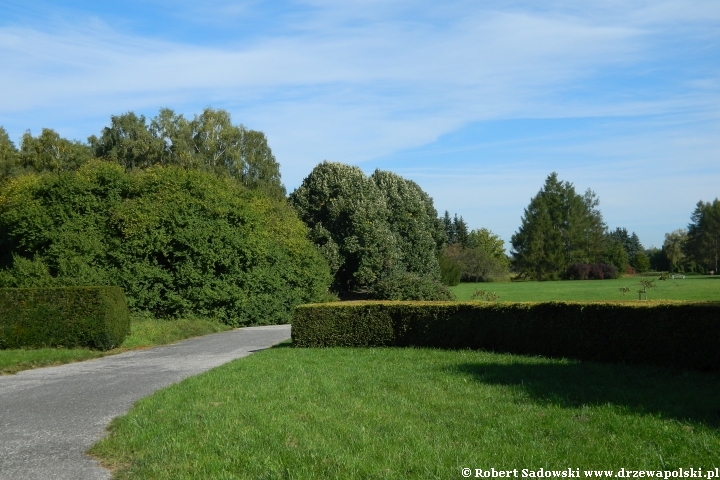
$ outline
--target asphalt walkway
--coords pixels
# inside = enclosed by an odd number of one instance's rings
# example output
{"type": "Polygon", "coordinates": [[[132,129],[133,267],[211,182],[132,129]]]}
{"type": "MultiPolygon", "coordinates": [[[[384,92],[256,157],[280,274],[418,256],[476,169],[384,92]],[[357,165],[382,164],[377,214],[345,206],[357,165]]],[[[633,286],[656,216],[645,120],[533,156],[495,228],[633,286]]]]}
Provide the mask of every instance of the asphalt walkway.
{"type": "Polygon", "coordinates": [[[162,388],[230,361],[269,347],[290,338],[291,325],[249,327],[196,338],[165,346],[133,351],[83,362],[24,371],[14,375],[0,376],[0,479],[70,479],[74,480],[95,479],[109,479],[111,474],[83,452],[108,433],[105,429],[111,419],[126,413],[136,401],[162,388]]]}

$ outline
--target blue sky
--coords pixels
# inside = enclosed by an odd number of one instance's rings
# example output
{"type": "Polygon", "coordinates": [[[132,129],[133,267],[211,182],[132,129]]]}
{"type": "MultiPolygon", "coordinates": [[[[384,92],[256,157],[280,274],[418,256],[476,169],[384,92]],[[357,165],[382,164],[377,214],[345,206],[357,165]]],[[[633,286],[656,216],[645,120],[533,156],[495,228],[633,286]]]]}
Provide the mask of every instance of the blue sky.
{"type": "Polygon", "coordinates": [[[83,141],[109,123],[110,116],[132,111],[152,118],[164,106],[191,117],[207,106],[229,110],[235,122],[265,132],[279,162],[284,182],[291,192],[318,162],[324,159],[358,165],[369,174],[378,167],[414,180],[434,198],[437,210],[461,214],[472,228],[487,227],[509,242],[529,201],[553,170],[582,192],[589,187],[597,193],[606,224],[636,232],[645,246],[661,246],[665,233],[687,225],[696,203],[720,197],[720,4],[717,0],[497,1],[324,1],[129,1],[121,2],[73,1],[59,2],[0,0],[0,123],[17,143],[27,129],[37,135],[44,126],[83,141]]]}

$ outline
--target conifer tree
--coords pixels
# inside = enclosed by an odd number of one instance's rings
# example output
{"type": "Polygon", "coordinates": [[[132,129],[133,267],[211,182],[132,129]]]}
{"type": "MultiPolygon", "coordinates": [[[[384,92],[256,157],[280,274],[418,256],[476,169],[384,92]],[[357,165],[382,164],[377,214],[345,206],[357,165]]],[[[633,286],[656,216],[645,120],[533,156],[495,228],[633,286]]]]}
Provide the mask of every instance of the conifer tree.
{"type": "Polygon", "coordinates": [[[704,266],[708,270],[714,270],[717,275],[718,264],[718,260],[720,256],[720,200],[716,199],[712,202],[698,202],[696,208],[691,217],[691,222],[688,226],[688,235],[685,250],[689,258],[693,261],[704,266]]]}
{"type": "Polygon", "coordinates": [[[446,234],[446,240],[449,245],[453,244],[457,242],[457,234],[454,227],[452,219],[448,211],[446,210],[442,219],[442,221],[446,234]]]}
{"type": "Polygon", "coordinates": [[[600,259],[604,249],[604,236],[605,226],[600,212],[597,208],[599,201],[594,192],[588,189],[583,195],[576,194],[573,184],[558,180],[557,173],[553,172],[546,180],[544,185],[525,210],[520,228],[511,238],[513,262],[520,275],[539,280],[558,279],[569,265],[577,262],[594,263],[600,259]]]}
{"type": "Polygon", "coordinates": [[[468,237],[469,234],[467,224],[464,220],[462,216],[458,217],[456,213],[453,219],[453,228],[455,235],[455,243],[465,246],[467,245],[468,237]]]}

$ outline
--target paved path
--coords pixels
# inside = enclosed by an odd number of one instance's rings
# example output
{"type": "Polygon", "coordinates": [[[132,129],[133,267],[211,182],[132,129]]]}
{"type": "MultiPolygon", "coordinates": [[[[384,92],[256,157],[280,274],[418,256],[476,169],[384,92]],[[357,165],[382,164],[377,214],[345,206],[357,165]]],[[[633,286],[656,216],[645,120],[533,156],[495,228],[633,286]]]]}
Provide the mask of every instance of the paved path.
{"type": "Polygon", "coordinates": [[[105,428],[112,418],[126,413],[137,400],[171,384],[290,338],[290,325],[251,327],[195,338],[171,345],[124,353],[84,362],[20,372],[16,375],[0,376],[0,479],[73,479],[109,479],[111,474],[83,452],[106,434],[105,428]]]}

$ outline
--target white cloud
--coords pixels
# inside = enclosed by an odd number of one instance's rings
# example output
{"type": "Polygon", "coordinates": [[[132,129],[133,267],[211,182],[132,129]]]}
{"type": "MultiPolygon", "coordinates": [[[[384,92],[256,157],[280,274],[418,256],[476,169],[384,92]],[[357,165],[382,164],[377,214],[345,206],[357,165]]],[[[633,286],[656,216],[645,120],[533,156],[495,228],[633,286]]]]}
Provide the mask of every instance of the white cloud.
{"type": "Polygon", "coordinates": [[[547,94],[562,89],[562,83],[589,75],[588,71],[610,63],[629,62],[639,54],[629,45],[638,33],[626,28],[589,26],[568,18],[561,20],[523,14],[478,11],[456,18],[442,29],[431,24],[399,21],[373,22],[349,28],[335,28],[332,23],[323,30],[214,47],[204,47],[119,33],[92,18],[85,24],[60,25],[43,32],[32,28],[7,27],[0,29],[0,49],[5,60],[0,68],[0,86],[4,115],[37,110],[66,112],[79,107],[105,116],[132,109],[149,109],[168,105],[182,110],[188,98],[216,106],[235,105],[245,123],[259,122],[283,152],[298,154],[306,165],[324,155],[356,162],[404,148],[431,142],[440,135],[475,120],[535,114],[547,94]]]}
{"type": "MultiPolygon", "coordinates": [[[[476,165],[483,173],[454,172],[444,163],[445,177],[428,168],[415,170],[436,200],[458,210],[488,204],[476,218],[518,221],[523,208],[551,170],[559,170],[563,178],[609,192],[601,196],[610,216],[640,222],[649,215],[623,213],[632,187],[658,206],[668,202],[656,192],[682,178],[705,185],[710,181],[691,173],[691,168],[711,168],[718,159],[717,127],[720,117],[720,66],[717,60],[685,66],[683,56],[713,49],[720,42],[720,4],[715,0],[672,1],[508,2],[336,1],[317,0],[289,2],[288,12],[263,12],[263,2],[217,2],[173,4],[172,19],[188,23],[174,34],[141,34],[109,17],[58,15],[56,6],[50,19],[0,26],[0,121],[16,139],[27,128],[52,127],[80,138],[98,132],[109,116],[131,110],[152,115],[163,106],[191,115],[207,105],[230,110],[235,121],[265,131],[282,167],[284,181],[292,188],[323,158],[374,167],[382,157],[426,145],[472,122],[517,118],[610,117],[610,121],[643,117],[644,126],[628,136],[609,129],[607,141],[594,137],[547,147],[543,141],[527,141],[510,165],[493,166],[489,177],[487,160],[476,165]],[[200,42],[181,31],[216,23],[225,29],[222,42],[212,42],[212,35],[200,42]],[[271,17],[273,23],[228,37],[228,23],[271,17]],[[574,169],[550,156],[585,158],[574,169]],[[497,204],[505,191],[522,201],[497,204]],[[82,132],[78,125],[93,125],[93,130],[82,132]],[[542,164],[531,163],[540,155],[542,164]],[[603,173],[610,164],[613,174],[603,173]]],[[[674,206],[662,206],[669,217],[674,206]]]]}

